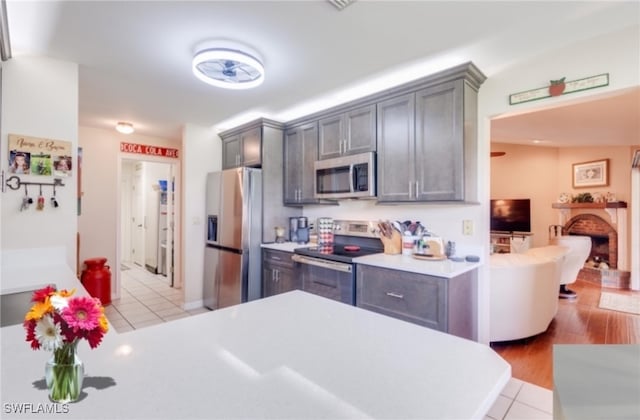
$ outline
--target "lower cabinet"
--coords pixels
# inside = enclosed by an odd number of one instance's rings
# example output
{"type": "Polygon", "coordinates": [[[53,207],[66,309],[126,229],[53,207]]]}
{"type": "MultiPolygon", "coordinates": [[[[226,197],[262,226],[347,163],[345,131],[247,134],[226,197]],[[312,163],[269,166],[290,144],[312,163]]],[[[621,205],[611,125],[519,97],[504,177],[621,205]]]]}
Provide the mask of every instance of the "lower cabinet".
{"type": "Polygon", "coordinates": [[[477,341],[477,318],[476,314],[477,288],[477,272],[473,270],[453,278],[446,278],[357,264],[356,303],[359,307],[465,338],[477,341]]]}
{"type": "Polygon", "coordinates": [[[263,297],[267,297],[294,290],[301,289],[301,284],[300,277],[296,271],[295,264],[291,259],[291,253],[276,250],[262,249],[263,261],[262,266],[263,274],[262,278],[263,288],[263,297]]]}

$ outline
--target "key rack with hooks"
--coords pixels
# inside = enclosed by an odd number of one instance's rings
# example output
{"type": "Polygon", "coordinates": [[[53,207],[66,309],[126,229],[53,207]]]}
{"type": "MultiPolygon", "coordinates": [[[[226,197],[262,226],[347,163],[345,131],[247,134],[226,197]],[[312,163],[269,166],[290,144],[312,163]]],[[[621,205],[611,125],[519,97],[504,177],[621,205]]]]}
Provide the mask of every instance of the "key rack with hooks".
{"type": "Polygon", "coordinates": [[[22,181],[20,177],[15,175],[8,177],[5,182],[5,174],[3,170],[1,178],[2,178],[2,192],[6,192],[6,188],[13,190],[17,190],[26,185],[49,186],[54,187],[54,191],[56,186],[65,186],[61,178],[56,178],[51,182],[40,182],[22,181]]]}
{"type": "Polygon", "coordinates": [[[44,210],[44,197],[42,191],[42,186],[51,186],[53,189],[53,194],[51,198],[51,205],[55,208],[59,207],[59,206],[56,196],[56,187],[63,187],[65,185],[60,178],[53,179],[53,182],[41,182],[23,181],[19,176],[13,175],[5,179],[5,174],[2,170],[1,178],[2,192],[6,192],[7,188],[11,190],[18,190],[22,187],[24,187],[25,192],[20,209],[20,211],[26,211],[33,202],[33,199],[29,196],[27,186],[39,186],[39,195],[37,199],[37,203],[36,210],[44,210]]]}

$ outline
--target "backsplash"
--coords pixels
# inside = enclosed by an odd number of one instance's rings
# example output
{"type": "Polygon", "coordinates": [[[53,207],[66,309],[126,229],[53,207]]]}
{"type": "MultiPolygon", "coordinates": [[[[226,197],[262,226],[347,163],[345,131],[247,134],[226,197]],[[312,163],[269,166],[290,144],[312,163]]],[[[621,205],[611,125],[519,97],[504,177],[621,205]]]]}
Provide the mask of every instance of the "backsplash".
{"type": "Polygon", "coordinates": [[[457,255],[466,255],[470,254],[483,256],[485,251],[483,244],[485,240],[482,230],[486,230],[488,239],[488,222],[483,224],[482,209],[480,205],[435,204],[429,205],[378,205],[375,200],[343,200],[336,206],[304,206],[303,215],[309,218],[309,223],[315,224],[316,219],[320,217],[330,217],[336,219],[363,220],[407,220],[418,221],[435,235],[442,237],[446,241],[452,241],[456,242],[457,255]],[[473,220],[475,229],[473,235],[465,237],[462,233],[462,223],[464,219],[473,220]]]}

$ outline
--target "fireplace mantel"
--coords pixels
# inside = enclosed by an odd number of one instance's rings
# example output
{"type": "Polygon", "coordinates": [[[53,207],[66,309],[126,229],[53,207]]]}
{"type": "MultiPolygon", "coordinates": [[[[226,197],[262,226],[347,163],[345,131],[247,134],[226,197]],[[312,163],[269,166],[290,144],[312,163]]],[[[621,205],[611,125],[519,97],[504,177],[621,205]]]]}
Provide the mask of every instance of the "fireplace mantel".
{"type": "MultiPolygon", "coordinates": [[[[576,210],[583,209],[600,209],[607,212],[611,221],[614,225],[618,225],[619,215],[618,209],[627,209],[627,203],[623,201],[617,201],[615,202],[593,203],[552,203],[552,208],[561,210],[561,219],[560,224],[564,224],[568,218],[571,210],[576,209],[576,210]]],[[[626,218],[626,210],[622,210],[625,214],[626,218]]]]}
{"type": "Polygon", "coordinates": [[[595,203],[552,203],[552,208],[557,209],[595,209],[618,208],[627,208],[627,203],[623,201],[616,201],[618,202],[595,203]]]}
{"type": "Polygon", "coordinates": [[[552,203],[552,208],[560,210],[559,219],[559,225],[564,226],[570,217],[572,212],[579,213],[596,213],[601,210],[607,213],[610,219],[611,223],[617,230],[618,241],[618,268],[624,270],[628,270],[627,239],[627,203],[623,201],[615,201],[617,202],[594,203],[552,203]]]}

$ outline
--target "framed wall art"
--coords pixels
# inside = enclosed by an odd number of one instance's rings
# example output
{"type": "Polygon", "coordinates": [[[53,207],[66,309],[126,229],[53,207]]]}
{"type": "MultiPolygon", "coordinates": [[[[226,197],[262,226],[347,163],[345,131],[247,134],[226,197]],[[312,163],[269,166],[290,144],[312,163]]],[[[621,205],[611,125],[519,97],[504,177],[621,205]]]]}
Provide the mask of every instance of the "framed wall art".
{"type": "Polygon", "coordinates": [[[609,159],[602,159],[600,160],[592,161],[573,164],[573,188],[594,187],[609,186],[609,159]]]}
{"type": "Polygon", "coordinates": [[[72,167],[71,142],[66,141],[9,134],[9,173],[16,174],[50,176],[54,175],[68,177],[72,176],[72,167]]]}

